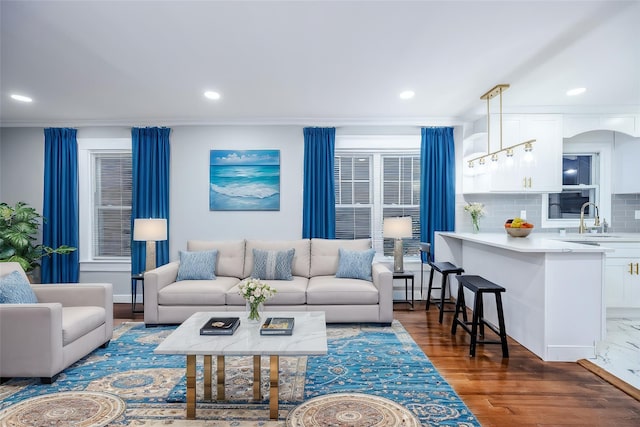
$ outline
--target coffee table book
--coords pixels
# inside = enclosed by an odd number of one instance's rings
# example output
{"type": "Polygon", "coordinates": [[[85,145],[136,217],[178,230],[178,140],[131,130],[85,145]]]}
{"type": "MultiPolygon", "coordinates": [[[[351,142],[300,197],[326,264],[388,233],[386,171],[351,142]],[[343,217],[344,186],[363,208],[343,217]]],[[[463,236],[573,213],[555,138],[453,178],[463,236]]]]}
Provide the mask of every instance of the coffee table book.
{"type": "Polygon", "coordinates": [[[239,317],[211,317],[200,329],[200,335],[232,335],[239,326],[240,325],[240,321],[239,317]]]}
{"type": "Polygon", "coordinates": [[[269,317],[262,326],[260,330],[260,335],[292,335],[294,324],[294,317],[269,317]]]}

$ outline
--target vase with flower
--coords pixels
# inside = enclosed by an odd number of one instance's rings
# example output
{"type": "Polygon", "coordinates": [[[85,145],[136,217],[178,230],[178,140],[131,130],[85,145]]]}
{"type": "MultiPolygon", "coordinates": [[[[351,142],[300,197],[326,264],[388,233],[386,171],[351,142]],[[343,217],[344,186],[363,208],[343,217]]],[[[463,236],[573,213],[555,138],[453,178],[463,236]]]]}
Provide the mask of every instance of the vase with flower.
{"type": "Polygon", "coordinates": [[[245,299],[247,304],[248,318],[249,322],[260,323],[261,318],[263,303],[271,298],[275,295],[276,290],[258,279],[250,278],[239,285],[239,294],[245,299]]]}
{"type": "Polygon", "coordinates": [[[473,229],[473,233],[479,233],[479,218],[485,215],[484,206],[482,203],[468,203],[463,209],[468,212],[471,216],[473,229]]]}

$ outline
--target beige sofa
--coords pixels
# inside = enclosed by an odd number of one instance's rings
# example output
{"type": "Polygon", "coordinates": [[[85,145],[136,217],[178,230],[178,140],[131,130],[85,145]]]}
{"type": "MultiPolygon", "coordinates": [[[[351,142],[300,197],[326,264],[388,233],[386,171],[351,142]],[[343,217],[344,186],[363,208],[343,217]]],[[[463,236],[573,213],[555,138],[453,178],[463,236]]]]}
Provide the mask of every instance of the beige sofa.
{"type": "Polygon", "coordinates": [[[339,263],[339,248],[354,251],[363,251],[371,248],[371,241],[367,239],[351,240],[301,239],[289,241],[238,240],[234,241],[188,241],[186,251],[218,250],[214,280],[186,280],[176,281],[180,262],[174,261],[145,273],[144,278],[144,320],[146,325],[171,324],[181,323],[196,311],[244,311],[246,303],[238,292],[241,281],[252,276],[254,265],[253,249],[281,251],[293,248],[295,252],[291,266],[292,280],[262,280],[277,290],[276,296],[265,303],[265,311],[324,311],[327,323],[345,323],[349,322],[391,324],[393,317],[392,273],[386,265],[374,262],[371,267],[371,280],[335,277],[339,263]]]}
{"type": "MultiPolygon", "coordinates": [[[[113,330],[113,297],[112,284],[108,283],[95,284],[47,284],[31,285],[38,301],[34,304],[0,304],[0,379],[15,377],[39,377],[43,383],[52,383],[61,371],[100,346],[106,347],[111,339],[113,330]]],[[[26,275],[17,262],[0,263],[0,277],[17,270],[27,279],[26,275]]]]}

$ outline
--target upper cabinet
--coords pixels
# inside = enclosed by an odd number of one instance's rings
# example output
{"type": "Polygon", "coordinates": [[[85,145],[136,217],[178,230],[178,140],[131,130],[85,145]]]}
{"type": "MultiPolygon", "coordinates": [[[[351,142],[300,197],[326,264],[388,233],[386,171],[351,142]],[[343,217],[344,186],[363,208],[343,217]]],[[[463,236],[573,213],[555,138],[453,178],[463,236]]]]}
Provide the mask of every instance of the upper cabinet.
{"type": "Polygon", "coordinates": [[[613,163],[615,166],[612,170],[613,194],[621,194],[640,193],[640,174],[638,171],[638,165],[640,162],[640,138],[635,138],[626,134],[615,133],[613,155],[614,159],[613,163]]]}
{"type": "Polygon", "coordinates": [[[462,166],[463,193],[486,193],[495,192],[512,193],[531,192],[535,193],[558,192],[562,190],[562,115],[536,114],[534,115],[503,115],[502,128],[496,119],[491,124],[491,144],[487,143],[486,133],[475,134],[463,141],[463,152],[464,162],[462,166]],[[473,167],[469,167],[469,161],[485,154],[499,151],[496,162],[487,157],[483,165],[475,159],[473,167]],[[524,145],[518,145],[530,140],[536,140],[531,145],[531,151],[526,151],[524,145]],[[505,149],[515,145],[511,153],[506,153],[505,149]],[[502,131],[502,147],[500,143],[500,131],[502,131]]]}

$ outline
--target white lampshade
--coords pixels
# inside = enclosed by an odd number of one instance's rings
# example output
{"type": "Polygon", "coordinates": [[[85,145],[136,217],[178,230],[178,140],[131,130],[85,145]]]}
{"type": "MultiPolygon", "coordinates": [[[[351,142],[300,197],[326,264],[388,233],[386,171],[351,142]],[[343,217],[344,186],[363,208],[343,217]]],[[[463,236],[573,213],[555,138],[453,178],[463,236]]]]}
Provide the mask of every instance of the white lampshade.
{"type": "Polygon", "coordinates": [[[405,217],[392,217],[384,218],[383,227],[383,234],[385,238],[405,238],[412,237],[412,220],[410,216],[405,217]]]}
{"type": "Polygon", "coordinates": [[[167,223],[166,219],[134,219],[134,229],[133,240],[138,241],[162,241],[167,240],[167,223]]]}

